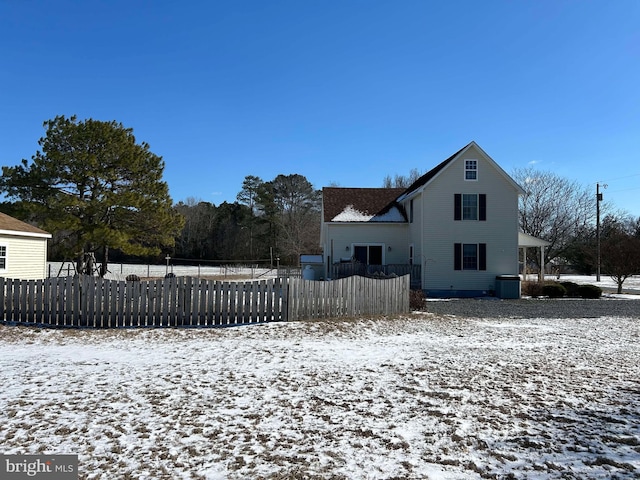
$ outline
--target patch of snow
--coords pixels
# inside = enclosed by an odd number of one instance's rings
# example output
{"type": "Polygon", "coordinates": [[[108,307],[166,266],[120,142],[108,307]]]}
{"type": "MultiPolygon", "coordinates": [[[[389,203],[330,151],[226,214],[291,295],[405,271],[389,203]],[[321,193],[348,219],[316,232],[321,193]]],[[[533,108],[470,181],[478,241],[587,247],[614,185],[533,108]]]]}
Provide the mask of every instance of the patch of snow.
{"type": "MultiPolygon", "coordinates": [[[[130,264],[110,263],[105,278],[113,280],[125,280],[127,275],[135,274],[143,278],[148,277],[161,278],[170,272],[177,276],[206,277],[234,277],[239,276],[256,279],[269,279],[277,276],[277,270],[266,267],[229,265],[169,265],[168,269],[166,265],[130,264]]],[[[48,271],[52,277],[74,275],[74,270],[70,262],[48,262],[48,271]]]]}
{"type": "MultiPolygon", "coordinates": [[[[600,282],[597,281],[597,277],[595,275],[591,276],[587,275],[546,275],[544,279],[551,281],[570,281],[579,284],[590,284],[598,286],[602,288],[613,289],[617,289],[617,283],[609,276],[603,273],[600,277],[600,282]]],[[[640,291],[640,274],[627,278],[623,284],[623,289],[637,290],[640,291]]],[[[528,278],[536,278],[538,277],[532,274],[528,278]]]]}
{"type": "Polygon", "coordinates": [[[640,294],[603,294],[602,297],[605,298],[609,298],[619,300],[640,300],[640,294]]]}
{"type": "Polygon", "coordinates": [[[353,205],[347,205],[344,210],[333,218],[332,221],[337,222],[404,222],[405,220],[403,216],[397,207],[392,207],[387,213],[380,215],[374,215],[356,210],[353,205]]]}
{"type": "Polygon", "coordinates": [[[279,323],[225,329],[83,330],[46,330],[18,327],[0,327],[0,451],[5,454],[48,453],[79,454],[81,479],[138,478],[197,478],[214,479],[319,478],[379,479],[392,478],[457,479],[504,478],[552,480],[563,478],[639,478],[640,471],[638,406],[640,402],[640,325],[636,319],[486,319],[442,318],[426,314],[409,318],[279,323]]]}
{"type": "Polygon", "coordinates": [[[405,218],[404,217],[398,208],[394,206],[394,207],[390,208],[387,212],[381,215],[375,215],[371,221],[378,222],[404,222],[405,218]]]}
{"type": "Polygon", "coordinates": [[[332,221],[337,222],[366,222],[373,218],[373,215],[356,210],[352,205],[348,205],[344,210],[333,218],[332,221]]]}

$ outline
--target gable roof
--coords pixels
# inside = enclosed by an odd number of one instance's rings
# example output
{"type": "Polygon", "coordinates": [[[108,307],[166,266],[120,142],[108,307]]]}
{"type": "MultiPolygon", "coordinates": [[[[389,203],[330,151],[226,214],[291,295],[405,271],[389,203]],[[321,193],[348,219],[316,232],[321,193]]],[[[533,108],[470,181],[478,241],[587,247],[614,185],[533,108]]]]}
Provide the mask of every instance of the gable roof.
{"type": "Polygon", "coordinates": [[[442,171],[455,161],[458,157],[471,147],[475,147],[482,156],[484,156],[487,161],[491,163],[498,172],[502,174],[505,178],[520,194],[524,194],[524,190],[488,155],[479,147],[475,141],[472,141],[465,146],[419,178],[412,184],[397,198],[399,202],[428,183],[442,171]]]}
{"type": "Polygon", "coordinates": [[[403,192],[400,196],[407,195],[416,190],[427,183],[454,160],[456,157],[471,145],[470,143],[449,157],[432,169],[420,177],[409,186],[403,192]]]}
{"type": "Polygon", "coordinates": [[[323,187],[323,222],[407,222],[407,215],[401,202],[426,185],[450,165],[469,148],[474,147],[505,179],[519,194],[524,194],[524,190],[490,157],[474,141],[472,141],[462,148],[420,177],[407,188],[357,188],[323,187]]]}
{"type": "Polygon", "coordinates": [[[0,212],[0,234],[22,236],[43,237],[50,238],[51,236],[49,233],[32,225],[0,212]]]}
{"type": "Polygon", "coordinates": [[[323,222],[406,222],[406,214],[402,206],[396,202],[397,197],[405,190],[401,188],[354,188],[324,187],[322,191],[323,199],[323,222]]]}

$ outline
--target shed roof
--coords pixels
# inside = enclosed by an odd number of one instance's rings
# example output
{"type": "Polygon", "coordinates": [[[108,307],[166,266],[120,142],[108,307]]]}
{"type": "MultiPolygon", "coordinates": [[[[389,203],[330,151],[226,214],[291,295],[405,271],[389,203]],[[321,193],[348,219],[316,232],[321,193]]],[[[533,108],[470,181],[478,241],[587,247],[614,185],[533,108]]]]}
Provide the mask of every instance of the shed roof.
{"type": "Polygon", "coordinates": [[[51,236],[49,233],[39,228],[17,219],[1,212],[0,213],[0,234],[11,235],[21,235],[43,237],[50,238],[51,236]]]}

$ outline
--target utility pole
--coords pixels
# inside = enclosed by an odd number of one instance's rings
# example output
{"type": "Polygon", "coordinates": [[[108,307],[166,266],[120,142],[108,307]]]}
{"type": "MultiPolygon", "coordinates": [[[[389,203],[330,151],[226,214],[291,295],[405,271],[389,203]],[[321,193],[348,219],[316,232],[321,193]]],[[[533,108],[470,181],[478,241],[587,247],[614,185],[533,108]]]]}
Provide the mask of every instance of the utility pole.
{"type": "MultiPolygon", "coordinates": [[[[600,185],[598,182],[596,185],[596,211],[597,215],[596,224],[597,250],[596,282],[601,282],[601,252],[600,229],[600,202],[603,200],[603,196],[600,192],[600,185]]],[[[603,188],[605,188],[608,186],[604,183],[603,188]]]]}

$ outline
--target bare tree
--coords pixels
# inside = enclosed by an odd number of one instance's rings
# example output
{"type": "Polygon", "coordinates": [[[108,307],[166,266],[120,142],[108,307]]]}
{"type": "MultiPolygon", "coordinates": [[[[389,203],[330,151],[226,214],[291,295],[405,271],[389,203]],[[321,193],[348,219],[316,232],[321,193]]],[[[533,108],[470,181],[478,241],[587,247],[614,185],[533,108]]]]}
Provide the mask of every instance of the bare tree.
{"type": "Polygon", "coordinates": [[[397,174],[393,178],[389,175],[385,176],[382,187],[385,188],[407,188],[414,182],[422,175],[418,169],[415,168],[410,171],[409,175],[405,176],[397,174]]]}
{"type": "Polygon", "coordinates": [[[635,219],[626,214],[609,215],[604,218],[602,224],[602,242],[601,246],[603,271],[617,283],[617,293],[622,293],[623,284],[630,276],[640,274],[640,237],[638,228],[640,219],[635,219]]]}
{"type": "MultiPolygon", "coordinates": [[[[525,189],[525,194],[519,198],[519,226],[522,232],[549,241],[550,245],[545,251],[545,263],[561,256],[573,239],[594,223],[596,210],[596,198],[595,193],[576,182],[561,177],[551,172],[539,171],[532,168],[514,170],[512,177],[525,189]]],[[[531,257],[532,262],[539,263],[538,259],[531,257]]]]}

